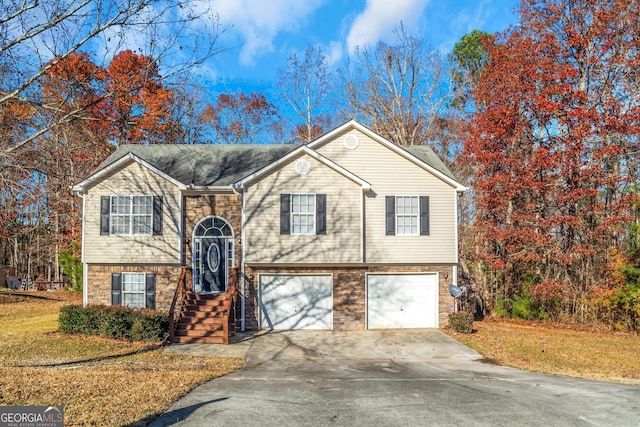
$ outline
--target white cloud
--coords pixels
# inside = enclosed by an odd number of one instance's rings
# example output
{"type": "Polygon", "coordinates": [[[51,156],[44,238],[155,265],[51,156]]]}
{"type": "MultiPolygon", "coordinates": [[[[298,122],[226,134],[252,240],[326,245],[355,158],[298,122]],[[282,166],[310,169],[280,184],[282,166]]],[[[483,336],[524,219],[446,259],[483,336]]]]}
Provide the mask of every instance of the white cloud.
{"type": "Polygon", "coordinates": [[[347,46],[349,53],[358,46],[363,47],[370,44],[374,44],[381,40],[386,40],[392,36],[393,29],[402,22],[405,27],[409,29],[413,28],[417,23],[423,12],[429,0],[367,0],[365,10],[355,18],[347,37],[347,46]]]}
{"type": "Polygon", "coordinates": [[[324,0],[272,0],[268,1],[260,0],[215,0],[209,4],[219,15],[220,21],[223,26],[233,26],[227,32],[236,37],[242,45],[240,55],[240,64],[245,65],[251,65],[255,63],[256,57],[274,51],[273,40],[280,32],[294,32],[300,28],[310,16],[314,12],[321,6],[324,0]]]}
{"type": "Polygon", "coordinates": [[[329,67],[331,68],[341,60],[343,56],[343,52],[342,43],[337,41],[333,41],[328,44],[328,46],[324,48],[327,59],[327,62],[329,67]]]}

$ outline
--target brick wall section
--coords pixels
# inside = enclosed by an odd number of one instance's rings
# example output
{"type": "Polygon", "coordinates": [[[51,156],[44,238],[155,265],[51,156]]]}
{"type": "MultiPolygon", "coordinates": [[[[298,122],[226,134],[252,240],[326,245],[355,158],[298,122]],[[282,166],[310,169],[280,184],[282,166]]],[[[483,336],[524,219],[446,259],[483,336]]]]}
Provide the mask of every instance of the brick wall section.
{"type": "Polygon", "coordinates": [[[365,273],[410,273],[414,272],[427,273],[439,273],[439,322],[440,328],[448,324],[448,315],[452,310],[452,299],[448,290],[448,285],[452,283],[452,265],[430,265],[428,266],[383,266],[319,268],[275,267],[246,268],[245,272],[248,279],[245,283],[246,306],[245,323],[245,328],[249,330],[257,330],[259,315],[257,300],[258,296],[258,273],[274,274],[278,273],[299,274],[333,274],[333,330],[366,330],[366,304],[365,273]]]}
{"type": "Polygon", "coordinates": [[[217,216],[225,219],[233,228],[235,244],[235,263],[238,268],[240,264],[241,248],[240,242],[241,232],[242,208],[240,196],[234,194],[230,195],[200,196],[196,195],[183,197],[183,209],[184,213],[183,224],[183,239],[185,243],[184,250],[184,264],[188,266],[192,266],[192,243],[193,231],[198,222],[209,216],[217,216]]]}
{"type": "Polygon", "coordinates": [[[88,265],[87,275],[90,286],[88,288],[88,304],[98,304],[111,305],[111,277],[114,272],[133,272],[156,273],[156,309],[162,311],[168,311],[170,307],[177,284],[180,276],[181,266],[145,265],[88,265]]]}

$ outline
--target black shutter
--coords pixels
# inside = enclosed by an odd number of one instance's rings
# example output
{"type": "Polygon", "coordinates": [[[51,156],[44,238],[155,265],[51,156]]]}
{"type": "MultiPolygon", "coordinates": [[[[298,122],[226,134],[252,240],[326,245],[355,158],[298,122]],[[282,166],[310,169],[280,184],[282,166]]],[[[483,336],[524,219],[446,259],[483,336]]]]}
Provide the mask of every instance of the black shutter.
{"type": "Polygon", "coordinates": [[[326,194],[316,194],[316,235],[326,235],[326,194]]]}
{"type": "Polygon", "coordinates": [[[101,196],[101,205],[100,228],[100,235],[109,235],[110,222],[110,196],[101,196]]]}
{"type": "Polygon", "coordinates": [[[395,196],[386,196],[385,201],[386,199],[386,235],[395,235],[395,196]]]}
{"type": "Polygon", "coordinates": [[[280,234],[286,235],[290,234],[290,194],[280,194],[280,234]]]}
{"type": "Polygon", "coordinates": [[[153,273],[147,273],[145,279],[145,296],[146,302],[144,307],[155,310],[156,306],[156,275],[153,273]]]}
{"type": "Polygon", "coordinates": [[[153,196],[153,235],[162,235],[163,229],[163,196],[153,196]]]}
{"type": "Polygon", "coordinates": [[[429,207],[429,196],[420,196],[419,199],[420,221],[420,235],[430,235],[429,207]]]}
{"type": "Polygon", "coordinates": [[[111,291],[112,295],[111,300],[112,305],[122,305],[122,282],[121,273],[112,273],[111,287],[111,291]]]}

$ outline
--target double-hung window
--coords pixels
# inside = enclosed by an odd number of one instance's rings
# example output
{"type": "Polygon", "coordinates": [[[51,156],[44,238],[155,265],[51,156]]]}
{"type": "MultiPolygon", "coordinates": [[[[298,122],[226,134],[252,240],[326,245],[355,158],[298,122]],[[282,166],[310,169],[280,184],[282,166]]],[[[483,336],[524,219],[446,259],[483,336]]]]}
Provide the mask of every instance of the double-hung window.
{"type": "Polygon", "coordinates": [[[152,234],[153,208],[153,197],[144,195],[142,196],[114,196],[111,196],[111,234],[117,234],[148,235],[152,234]]]}
{"type": "Polygon", "coordinates": [[[280,194],[280,234],[285,235],[322,235],[326,234],[326,194],[311,194],[300,193],[298,194],[280,194]]]}
{"type": "Polygon", "coordinates": [[[144,308],[145,306],[145,273],[130,272],[128,273],[122,273],[122,305],[131,307],[144,308]]]}
{"type": "Polygon", "coordinates": [[[163,196],[139,195],[112,195],[110,196],[101,196],[100,203],[100,235],[163,235],[163,196]]]}
{"type": "Polygon", "coordinates": [[[315,194],[291,194],[291,234],[310,235],[315,233],[315,194]]]}
{"type": "Polygon", "coordinates": [[[115,272],[111,274],[111,301],[112,305],[120,305],[138,308],[143,308],[156,309],[155,299],[156,279],[156,274],[151,272],[115,272]]]}
{"type": "Polygon", "coordinates": [[[396,235],[418,235],[418,218],[419,214],[418,205],[418,196],[396,196],[396,210],[395,214],[396,218],[396,235]]]}
{"type": "Polygon", "coordinates": [[[399,195],[395,196],[386,196],[386,235],[416,236],[430,234],[429,203],[429,196],[405,195],[399,195]]]}

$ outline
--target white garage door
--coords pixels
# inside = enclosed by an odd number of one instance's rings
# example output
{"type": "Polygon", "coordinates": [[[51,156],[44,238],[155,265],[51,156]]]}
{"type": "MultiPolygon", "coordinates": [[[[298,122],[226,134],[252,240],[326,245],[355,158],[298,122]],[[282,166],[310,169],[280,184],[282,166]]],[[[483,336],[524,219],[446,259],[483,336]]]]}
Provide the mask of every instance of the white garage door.
{"type": "Polygon", "coordinates": [[[266,329],[288,330],[293,329],[331,329],[332,311],[332,275],[271,275],[262,274],[259,276],[260,290],[261,328],[266,329]]]}
{"type": "Polygon", "coordinates": [[[399,274],[395,275],[377,274],[368,274],[367,279],[367,329],[418,328],[434,328],[438,326],[438,274],[399,274]]]}

